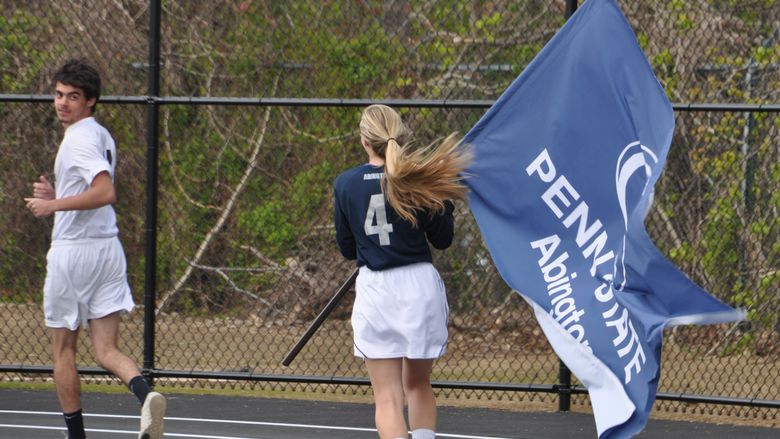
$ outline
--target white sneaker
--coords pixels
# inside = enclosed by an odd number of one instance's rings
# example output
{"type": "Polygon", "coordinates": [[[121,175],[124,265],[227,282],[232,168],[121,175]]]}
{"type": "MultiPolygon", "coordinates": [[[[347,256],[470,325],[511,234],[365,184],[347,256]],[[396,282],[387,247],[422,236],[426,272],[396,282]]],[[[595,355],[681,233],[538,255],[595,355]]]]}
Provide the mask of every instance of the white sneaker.
{"type": "Polygon", "coordinates": [[[139,439],[163,439],[163,423],[166,406],[166,400],[164,396],[157,392],[150,392],[147,396],[141,410],[141,415],[139,439]]]}

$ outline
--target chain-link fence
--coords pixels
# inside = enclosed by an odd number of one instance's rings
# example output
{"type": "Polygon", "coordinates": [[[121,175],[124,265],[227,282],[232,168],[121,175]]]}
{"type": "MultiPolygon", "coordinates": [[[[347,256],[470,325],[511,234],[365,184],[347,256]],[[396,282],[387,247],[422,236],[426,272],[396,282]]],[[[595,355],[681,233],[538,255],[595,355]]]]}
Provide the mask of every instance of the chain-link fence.
{"type": "MultiPolygon", "coordinates": [[[[162,384],[186,387],[256,387],[303,391],[368,393],[363,365],[352,356],[349,294],[288,368],[279,362],[353,268],[337,251],[332,224],[331,183],[337,174],[363,160],[356,127],[362,106],[378,100],[395,103],[422,143],[451,132],[466,132],[559,28],[572,1],[277,1],[149,2],[143,0],[30,2],[0,0],[0,118],[4,132],[0,163],[0,306],[2,315],[1,380],[42,380],[52,371],[40,304],[51,221],[32,219],[22,201],[39,175],[52,176],[54,153],[62,134],[51,107],[51,74],[66,58],[86,56],[102,71],[105,86],[96,116],[112,131],[119,148],[116,208],[138,310],[126,318],[120,344],[162,384]],[[160,40],[154,40],[156,17],[160,23],[160,40]],[[156,296],[156,308],[147,307],[152,293],[156,296]]],[[[780,260],[780,119],[779,115],[780,1],[620,1],[650,62],[678,112],[675,138],[648,222],[649,232],[661,249],[695,281],[726,302],[749,310],[749,320],[740,324],[674,328],[666,332],[657,410],[692,411],[776,420],[780,385],[780,260]]],[[[559,385],[559,364],[528,308],[499,278],[466,205],[456,210],[456,242],[434,258],[447,286],[451,310],[450,343],[433,373],[442,398],[493,400],[554,405],[566,387],[559,385]]],[[[101,375],[83,342],[78,361],[88,374],[101,375]]],[[[587,398],[577,386],[572,403],[587,407],[587,398]]]]}

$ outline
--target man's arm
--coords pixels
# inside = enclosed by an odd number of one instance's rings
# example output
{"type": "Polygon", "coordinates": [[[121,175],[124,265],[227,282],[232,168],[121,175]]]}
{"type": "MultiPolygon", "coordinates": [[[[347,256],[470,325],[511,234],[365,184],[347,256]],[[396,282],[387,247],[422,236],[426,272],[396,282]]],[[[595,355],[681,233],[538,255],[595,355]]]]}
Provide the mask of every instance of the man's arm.
{"type": "Polygon", "coordinates": [[[106,170],[98,174],[93,180],[89,189],[77,195],[59,199],[25,198],[27,208],[37,217],[47,217],[58,211],[85,210],[96,209],[115,202],[116,200],[116,195],[114,186],[110,176],[106,170]]]}

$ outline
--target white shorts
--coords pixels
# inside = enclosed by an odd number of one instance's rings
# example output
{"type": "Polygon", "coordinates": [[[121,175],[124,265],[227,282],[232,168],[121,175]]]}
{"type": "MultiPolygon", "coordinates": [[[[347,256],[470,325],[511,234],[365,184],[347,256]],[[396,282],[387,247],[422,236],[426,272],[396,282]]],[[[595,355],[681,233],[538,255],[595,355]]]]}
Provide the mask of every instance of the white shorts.
{"type": "Polygon", "coordinates": [[[126,261],[122,246],[118,237],[103,239],[67,240],[54,241],[47,255],[47,272],[44,288],[44,310],[46,326],[52,328],[67,328],[74,331],[82,324],[86,329],[88,320],[101,318],[118,311],[127,312],[131,311],[134,305],[126,274],[126,261]]]}
{"type": "Polygon", "coordinates": [[[357,357],[373,359],[400,358],[419,359],[429,359],[438,358],[444,354],[448,337],[447,324],[449,311],[444,284],[437,270],[429,263],[419,263],[378,271],[373,271],[364,266],[360,268],[355,287],[356,295],[351,318],[354,335],[354,353],[357,357]]]}

